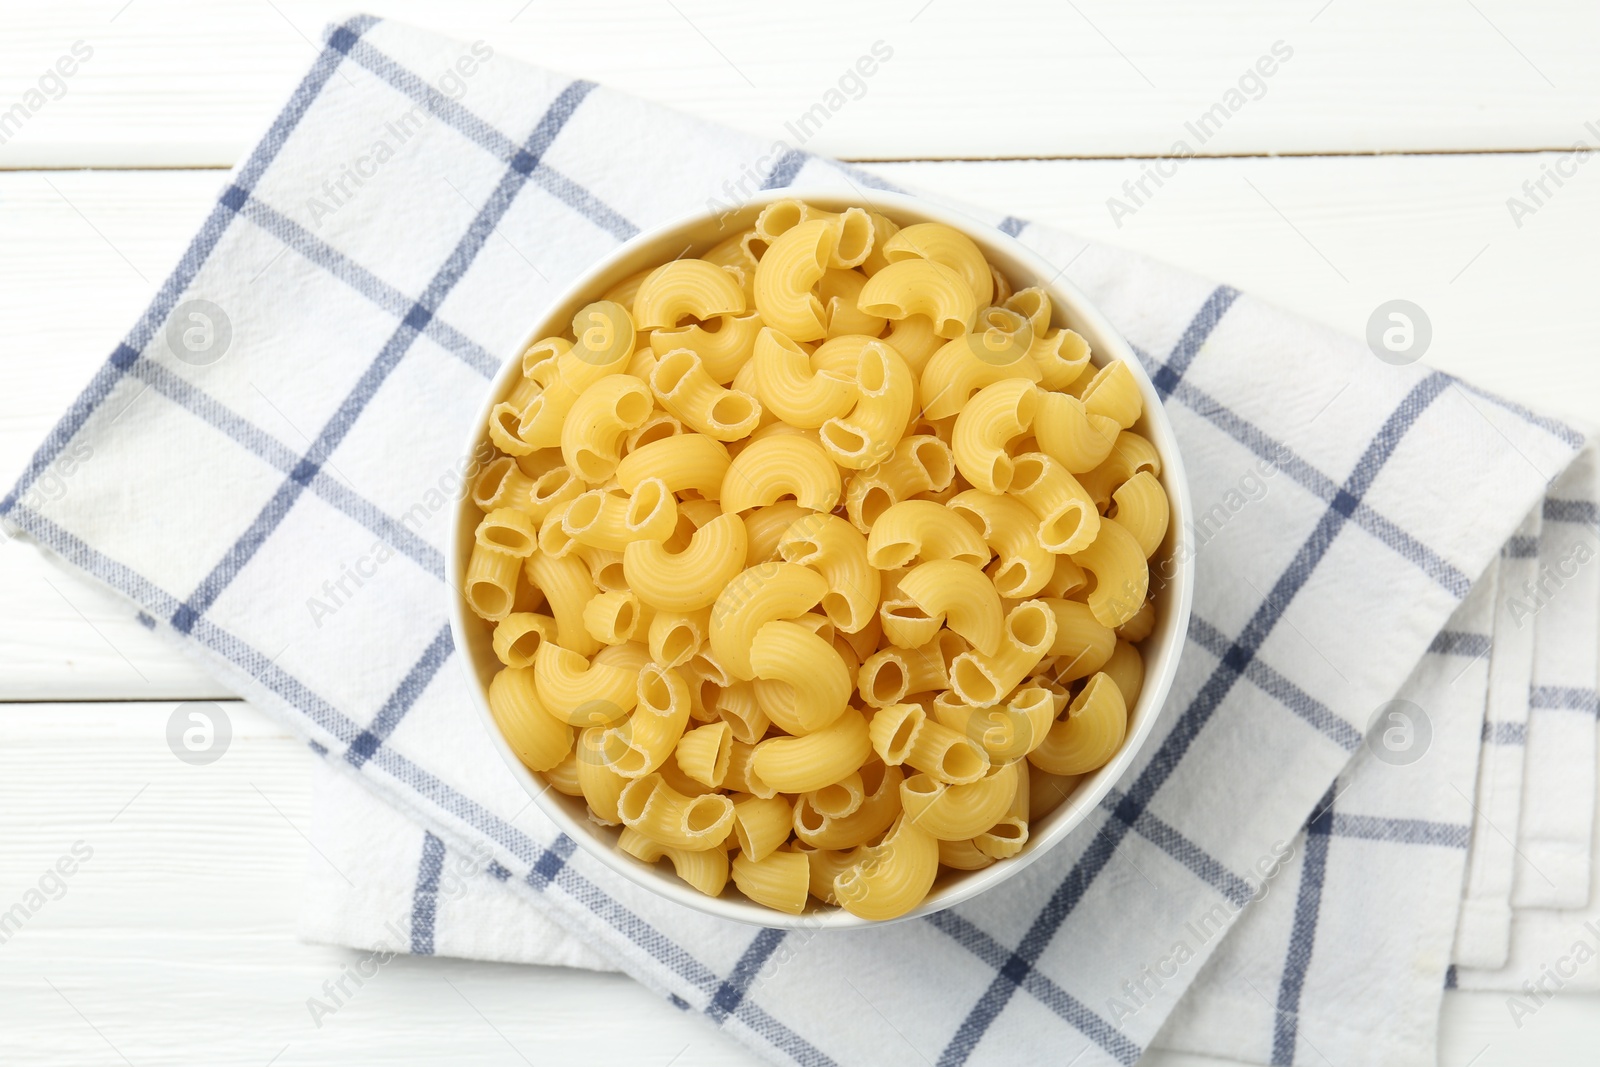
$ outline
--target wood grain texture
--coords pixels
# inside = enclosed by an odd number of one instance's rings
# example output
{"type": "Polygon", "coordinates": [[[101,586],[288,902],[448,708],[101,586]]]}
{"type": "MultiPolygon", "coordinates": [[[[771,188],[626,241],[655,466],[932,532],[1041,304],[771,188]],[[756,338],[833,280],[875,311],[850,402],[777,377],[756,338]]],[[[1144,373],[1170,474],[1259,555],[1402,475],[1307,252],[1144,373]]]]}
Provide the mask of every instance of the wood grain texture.
{"type": "MultiPolygon", "coordinates": [[[[728,125],[773,138],[814,105],[877,40],[893,49],[893,58],[804,145],[820,153],[858,159],[1167,154],[1180,138],[1202,154],[1446,151],[1559,148],[1581,138],[1600,143],[1583,123],[1600,120],[1600,67],[1591,59],[1600,10],[1583,0],[1372,3],[1367,0],[1302,0],[1273,6],[1239,0],[1203,5],[1164,0],[1128,7],[1098,0],[1066,5],[1039,0],[997,7],[968,0],[903,0],[871,5],[833,0],[784,7],[714,0],[643,4],[620,0],[568,5],[549,0],[367,0],[365,10],[492,43],[501,53],[571,72],[728,125]],[[1218,103],[1278,40],[1294,55],[1204,143],[1184,128],[1218,103]]],[[[0,165],[12,167],[229,165],[264,125],[311,57],[323,24],[351,10],[337,0],[210,0],[55,0],[51,4],[8,5],[0,16],[0,112],[19,101],[77,40],[94,55],[0,147],[0,165]]]]}
{"type": "MultiPolygon", "coordinates": [[[[310,763],[300,743],[260,713],[236,701],[224,705],[235,735],[226,755],[208,767],[191,767],[175,759],[163,740],[172,703],[0,705],[0,832],[6,851],[0,909],[7,909],[77,841],[94,851],[53,899],[0,947],[0,1057],[6,1065],[235,1064],[245,1067],[343,1067],[348,1064],[589,1064],[601,1067],[752,1067],[760,1061],[699,1019],[680,1012],[622,975],[412,957],[393,959],[317,1028],[305,1001],[366,953],[297,941],[293,931],[304,866],[311,799],[310,763]]],[[[1513,1067],[1585,1063],[1600,997],[1559,995],[1518,1031],[1503,1008],[1503,996],[1447,994],[1441,1062],[1448,1067],[1513,1067]]],[[[1146,1067],[1215,1067],[1216,1061],[1153,1051],[1146,1067]]]]}
{"type": "MultiPolygon", "coordinates": [[[[1127,246],[1224,281],[1348,333],[1361,334],[1374,307],[1392,297],[1410,298],[1430,313],[1435,334],[1429,362],[1528,404],[1585,421],[1600,418],[1600,362],[1592,358],[1593,338],[1600,333],[1600,253],[1590,237],[1600,225],[1600,169],[1582,173],[1517,228],[1504,201],[1555,156],[1465,156],[1195,160],[1117,227],[1105,201],[1139,176],[1141,164],[1129,160],[890,164],[874,168],[896,181],[980,203],[1003,205],[1020,216],[1127,246]]],[[[218,172],[3,173],[0,179],[0,343],[8,354],[8,388],[0,391],[0,480],[8,485],[55,420],[132,322],[200,219],[222,180],[218,172]]],[[[19,608],[0,612],[0,700],[219,696],[223,690],[167,645],[130,620],[125,606],[102,590],[47,569],[31,547],[0,543],[0,601],[19,608]]]]}

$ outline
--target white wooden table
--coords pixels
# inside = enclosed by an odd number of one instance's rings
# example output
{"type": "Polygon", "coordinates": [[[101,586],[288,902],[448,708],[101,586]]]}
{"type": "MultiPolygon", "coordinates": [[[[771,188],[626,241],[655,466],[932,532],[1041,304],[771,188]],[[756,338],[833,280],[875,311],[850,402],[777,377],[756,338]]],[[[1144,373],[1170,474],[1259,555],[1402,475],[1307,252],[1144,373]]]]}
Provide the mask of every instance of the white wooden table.
{"type": "MultiPolygon", "coordinates": [[[[1536,407],[1600,420],[1600,162],[1567,152],[1577,141],[1600,146],[1600,9],[1581,0],[1454,0],[1379,5],[1368,0],[1299,0],[1271,5],[1150,0],[1134,9],[1100,0],[1022,5],[1000,26],[998,5],[936,0],[810,2],[770,14],[762,5],[683,0],[371,2],[367,9],[452,32],[751,131],[778,136],[878,40],[893,58],[805,146],[864,162],[892,177],[1149,252],[1359,335],[1377,304],[1401,296],[1422,305],[1434,324],[1429,361],[1536,407]],[[1199,143],[1189,130],[1276,44],[1292,53],[1199,143]],[[1136,201],[1124,187],[1182,138],[1200,154],[1136,201]]],[[[319,1030],[304,1003],[356,955],[294,939],[311,771],[300,743],[248,706],[229,704],[236,739],[220,763],[195,769],[172,758],[162,734],[174,701],[230,694],[129,619],[109,595],[47,567],[31,549],[5,542],[0,560],[0,908],[7,907],[78,839],[95,849],[66,891],[0,947],[0,1063],[459,1063],[748,1064],[745,1051],[621,977],[433,959],[397,959],[319,1030]]],[[[22,5],[0,7],[0,118],[22,101],[25,121],[0,122],[0,480],[6,484],[152,294],[215,195],[221,176],[277,107],[340,5],[309,0],[60,0],[22,5]],[[81,40],[72,77],[39,82],[81,40]]],[[[1498,996],[1446,996],[1441,1064],[1592,1064],[1600,998],[1560,996],[1518,1032],[1498,996]]],[[[1170,1066],[1201,1061],[1156,1053],[1149,1061],[1170,1066]]]]}

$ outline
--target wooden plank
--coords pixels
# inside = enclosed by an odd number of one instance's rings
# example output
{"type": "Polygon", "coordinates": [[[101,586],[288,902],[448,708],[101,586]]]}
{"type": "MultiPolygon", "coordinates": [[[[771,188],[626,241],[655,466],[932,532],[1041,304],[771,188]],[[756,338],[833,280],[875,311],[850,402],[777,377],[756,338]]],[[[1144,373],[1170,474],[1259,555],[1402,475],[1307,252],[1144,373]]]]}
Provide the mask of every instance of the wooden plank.
{"type": "MultiPolygon", "coordinates": [[[[1200,154],[1445,151],[1564,147],[1579,138],[1600,143],[1583,123],[1599,119],[1600,67],[1591,60],[1600,11],[1583,1],[1361,4],[1348,0],[1307,0],[1288,7],[1233,0],[1207,5],[1158,0],[1130,9],[1102,0],[1067,5],[1031,0],[998,11],[955,0],[904,0],[868,7],[846,0],[777,8],[717,0],[659,4],[620,0],[574,5],[542,0],[461,0],[442,7],[419,0],[369,0],[364,9],[492,44],[500,53],[571,72],[733,127],[796,142],[785,126],[809,111],[878,40],[894,54],[877,72],[831,110],[803,146],[820,153],[861,159],[1153,155],[1169,153],[1178,139],[1200,154]],[[1261,86],[1240,80],[1279,41],[1293,54],[1261,86]],[[1198,136],[1185,128],[1221,103],[1213,124],[1198,136]]],[[[267,122],[313,54],[323,24],[349,10],[336,0],[220,0],[197,6],[168,0],[59,0],[48,5],[12,6],[0,18],[0,111],[25,103],[26,121],[0,149],[0,166],[192,166],[229,164],[267,122]],[[26,95],[77,40],[94,52],[50,97],[26,95]]]]}
{"type": "MultiPolygon", "coordinates": [[[[1125,245],[1222,280],[1349,333],[1362,334],[1371,311],[1382,301],[1403,296],[1425,307],[1436,336],[1428,360],[1531,405],[1592,420],[1600,409],[1600,365],[1592,359],[1592,338],[1600,334],[1600,266],[1587,242],[1600,224],[1600,170],[1582,172],[1517,229],[1504,202],[1555,156],[1486,156],[1200,160],[1189,163],[1118,228],[1104,202],[1141,173],[1137,161],[896,164],[876,168],[891,178],[1125,245]]],[[[0,391],[0,481],[7,483],[133,319],[203,214],[221,179],[216,172],[0,174],[0,349],[45,356],[10,360],[8,388],[0,391]]],[[[133,623],[108,598],[44,570],[31,549],[3,543],[0,559],[0,700],[217,695],[217,687],[164,644],[133,623]],[[77,610],[43,582],[48,576],[77,610]]]]}
{"type": "Polygon", "coordinates": [[[621,975],[407,957],[392,959],[318,1027],[306,1002],[368,953],[297,941],[295,930],[310,828],[311,764],[301,743],[248,705],[225,704],[234,739],[221,760],[200,768],[181,763],[165,746],[165,726],[173,704],[0,705],[0,840],[6,843],[4,911],[77,843],[91,854],[65,882],[64,895],[46,902],[0,950],[0,998],[8,1005],[0,1035],[0,1063],[193,1063],[199,1048],[212,1063],[330,1065],[442,1062],[582,1062],[612,1067],[665,1063],[682,1049],[680,1064],[751,1065],[758,1062],[735,1043],[621,975]]]}
{"type": "MultiPolygon", "coordinates": [[[[0,1061],[16,1065],[192,1062],[201,1047],[207,1062],[306,1067],[433,1062],[584,1063],[607,1067],[682,1064],[751,1067],[760,1061],[698,1018],[675,1009],[621,975],[402,956],[385,965],[317,1028],[305,1002],[367,953],[299,942],[293,933],[307,851],[311,797],[310,764],[301,744],[259,712],[237,702],[223,705],[233,727],[233,743],[218,762],[197,768],[176,760],[163,741],[171,704],[0,705],[0,837],[6,844],[5,910],[80,840],[93,853],[0,950],[0,993],[9,1023],[0,1028],[0,1061]]],[[[1440,1063],[1484,1067],[1587,1062],[1599,997],[1568,994],[1556,997],[1519,1031],[1505,1012],[1502,995],[1448,994],[1440,1063]]],[[[1156,1052],[1142,1061],[1150,1067],[1215,1067],[1220,1061],[1156,1052]]]]}

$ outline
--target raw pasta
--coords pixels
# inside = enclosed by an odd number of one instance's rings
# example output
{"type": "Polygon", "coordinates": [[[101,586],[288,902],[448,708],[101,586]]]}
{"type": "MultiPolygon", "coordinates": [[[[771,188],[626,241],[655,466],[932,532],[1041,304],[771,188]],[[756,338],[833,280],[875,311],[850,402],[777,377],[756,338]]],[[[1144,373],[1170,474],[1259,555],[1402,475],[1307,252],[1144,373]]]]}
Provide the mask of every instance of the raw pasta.
{"type": "Polygon", "coordinates": [[[750,230],[626,279],[577,312],[569,334],[529,345],[514,383],[492,409],[486,434],[496,451],[470,482],[481,513],[461,593],[502,666],[488,690],[492,717],[519,758],[561,793],[582,798],[594,823],[618,828],[617,848],[645,864],[669,860],[680,879],[714,897],[731,883],[750,900],[787,913],[833,906],[876,921],[916,909],[937,882],[1011,858],[1026,847],[1031,826],[1122,747],[1144,677],[1139,644],[1156,630],[1163,604],[1150,596],[1150,561],[1167,541],[1170,510],[1155,446],[1139,432],[1143,394],[1126,364],[1093,361],[1086,341],[1059,321],[1044,288],[1013,290],[969,236],[941,223],[899,225],[871,210],[826,211],[796,199],[768,204],[750,230]]]}

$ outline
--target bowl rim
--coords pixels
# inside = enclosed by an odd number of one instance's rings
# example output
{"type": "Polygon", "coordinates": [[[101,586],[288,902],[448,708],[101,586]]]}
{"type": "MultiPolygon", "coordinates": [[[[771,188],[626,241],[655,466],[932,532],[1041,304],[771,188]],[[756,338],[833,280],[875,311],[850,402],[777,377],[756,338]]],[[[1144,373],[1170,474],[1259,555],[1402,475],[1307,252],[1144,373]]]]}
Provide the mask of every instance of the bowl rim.
{"type": "Polygon", "coordinates": [[[1156,631],[1161,634],[1159,663],[1152,673],[1153,652],[1144,651],[1145,679],[1124,743],[1108,763],[1086,776],[1018,855],[968,873],[943,888],[936,886],[919,906],[891,920],[867,920],[839,908],[811,904],[799,915],[784,914],[739,896],[708,897],[659,867],[634,859],[601,837],[602,827],[574,816],[541,778],[523,764],[500,731],[488,707],[486,682],[480,674],[460,583],[477,525],[476,508],[464,487],[450,528],[446,583],[451,631],[478,717],[511,773],[543,814],[594,859],[633,884],[696,911],[743,924],[778,929],[841,929],[874,927],[931,914],[965,902],[1015,876],[1077,829],[1123,777],[1142,751],[1164,709],[1184,649],[1192,607],[1194,572],[1189,523],[1193,512],[1181,450],[1159,393],[1131,346],[1091,301],[1054,266],[1008,233],[956,209],[907,194],[833,187],[787,188],[761,192],[722,210],[707,208],[681,214],[628,240],[597,260],[549,300],[489,383],[461,454],[475,457],[486,441],[489,415],[520,368],[520,355],[533,341],[565,331],[580,301],[595,300],[600,280],[615,273],[620,280],[644,267],[618,268],[674,233],[707,228],[756,211],[776,200],[796,199],[835,210],[864,205],[891,218],[946,223],[971,237],[991,260],[995,247],[1033,276],[1027,284],[1042,287],[1078,333],[1089,335],[1093,354],[1127,362],[1144,399],[1143,427],[1162,458],[1161,480],[1171,502],[1167,552],[1174,569],[1163,585],[1169,595],[1156,631]]]}

